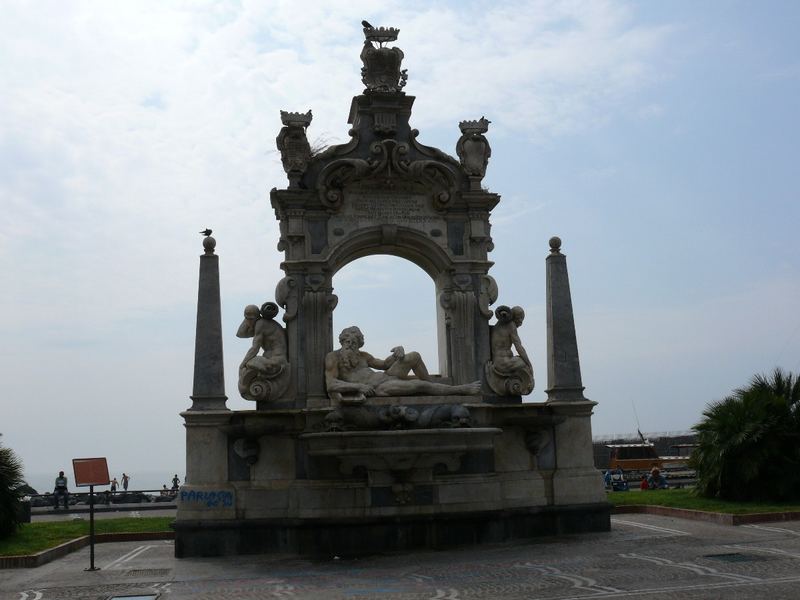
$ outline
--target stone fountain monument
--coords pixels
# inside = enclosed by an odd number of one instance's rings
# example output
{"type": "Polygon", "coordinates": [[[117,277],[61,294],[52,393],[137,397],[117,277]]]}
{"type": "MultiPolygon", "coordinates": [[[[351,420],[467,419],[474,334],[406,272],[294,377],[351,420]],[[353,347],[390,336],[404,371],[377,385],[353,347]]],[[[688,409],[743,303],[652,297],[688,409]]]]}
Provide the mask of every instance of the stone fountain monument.
{"type": "Polygon", "coordinates": [[[279,251],[285,253],[273,300],[246,306],[237,337],[252,341],[238,369],[238,392],[254,404],[254,410],[229,411],[224,390],[218,258],[213,237],[205,237],[200,266],[194,388],[191,408],[182,413],[187,433],[187,476],[178,498],[175,554],[180,557],[275,552],[346,556],[372,552],[499,541],[560,533],[609,530],[609,509],[600,475],[593,466],[590,419],[595,403],[584,398],[565,257],[558,238],[551,238],[547,266],[547,402],[522,403],[534,386],[533,366],[519,336],[525,314],[520,306],[495,305],[501,293],[490,273],[490,214],[501,198],[481,185],[491,153],[486,118],[461,122],[456,158],[419,142],[409,123],[414,99],[403,92],[407,78],[401,49],[386,45],[397,40],[397,29],[367,27],[361,56],[364,92],[351,100],[349,142],[313,154],[306,135],[312,112],[282,112],[278,144],[289,187],[271,191],[271,203],[280,225],[279,251]],[[337,271],[354,260],[373,254],[390,254],[411,261],[432,277],[437,295],[438,374],[433,374],[421,355],[398,344],[384,359],[364,352],[365,334],[356,326],[333,332],[334,282],[337,271]]]}

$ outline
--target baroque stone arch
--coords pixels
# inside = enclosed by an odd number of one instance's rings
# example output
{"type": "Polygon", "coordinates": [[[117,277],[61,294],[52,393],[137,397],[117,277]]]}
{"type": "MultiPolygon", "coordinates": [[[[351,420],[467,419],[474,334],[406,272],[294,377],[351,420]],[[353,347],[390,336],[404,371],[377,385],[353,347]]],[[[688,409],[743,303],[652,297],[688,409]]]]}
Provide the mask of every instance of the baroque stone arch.
{"type": "MultiPolygon", "coordinates": [[[[447,253],[428,236],[408,228],[392,226],[374,226],[357,231],[344,240],[329,256],[329,264],[331,268],[332,286],[335,291],[335,275],[340,269],[367,256],[385,255],[392,256],[405,260],[422,270],[433,282],[435,289],[437,332],[436,332],[438,372],[445,377],[450,377],[452,357],[448,351],[448,318],[444,307],[439,300],[444,291],[452,287],[452,276],[455,271],[455,264],[447,253]]],[[[332,332],[334,340],[337,332],[332,332]]]]}
{"type": "Polygon", "coordinates": [[[377,83],[352,100],[348,121],[350,141],[315,154],[310,152],[305,132],[312,122],[312,112],[281,112],[283,126],[277,141],[289,182],[288,188],[271,191],[271,202],[280,225],[279,249],[286,254],[281,267],[286,274],[276,290],[276,301],[284,307],[296,407],[329,405],[324,383],[324,356],[333,349],[332,312],[337,304],[332,278],[341,267],[365,255],[386,254],[406,259],[423,269],[434,281],[437,301],[437,331],[440,373],[448,375],[454,384],[464,384],[484,378],[483,367],[490,355],[489,307],[497,297],[497,288],[489,273],[492,264],[487,255],[492,249],[489,216],[500,197],[483,188],[481,183],[491,151],[485,135],[489,122],[485,119],[459,122],[461,134],[456,145],[458,159],[418,141],[419,132],[409,125],[414,98],[395,87],[386,89],[377,83]]]}
{"type": "Polygon", "coordinates": [[[352,234],[332,251],[328,258],[332,276],[346,265],[362,257],[374,255],[390,255],[405,259],[422,269],[435,283],[454,269],[454,264],[446,252],[429,237],[408,228],[384,225],[364,228],[352,234]]]}

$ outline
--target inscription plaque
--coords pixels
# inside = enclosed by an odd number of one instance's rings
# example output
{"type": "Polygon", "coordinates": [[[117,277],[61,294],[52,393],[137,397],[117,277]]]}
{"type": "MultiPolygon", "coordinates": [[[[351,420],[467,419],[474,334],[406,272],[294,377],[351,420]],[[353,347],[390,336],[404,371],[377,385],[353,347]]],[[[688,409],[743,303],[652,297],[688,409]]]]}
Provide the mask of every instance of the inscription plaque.
{"type": "MultiPolygon", "coordinates": [[[[330,218],[328,225],[330,237],[340,238],[350,232],[368,227],[388,224],[407,227],[431,235],[431,232],[440,231],[446,227],[445,221],[432,207],[429,195],[406,190],[398,191],[359,189],[345,192],[341,210],[330,218]]],[[[438,244],[442,239],[436,239],[438,244]]]]}

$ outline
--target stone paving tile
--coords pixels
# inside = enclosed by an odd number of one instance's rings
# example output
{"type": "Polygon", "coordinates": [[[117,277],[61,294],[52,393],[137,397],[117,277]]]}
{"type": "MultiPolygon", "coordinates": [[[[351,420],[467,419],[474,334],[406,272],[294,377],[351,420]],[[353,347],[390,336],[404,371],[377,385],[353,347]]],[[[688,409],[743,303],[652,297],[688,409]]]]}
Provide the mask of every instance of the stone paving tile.
{"type": "Polygon", "coordinates": [[[108,600],[112,595],[158,593],[160,600],[274,599],[355,600],[374,598],[389,600],[430,600],[529,599],[556,600],[599,598],[646,598],[654,600],[768,598],[772,600],[800,598],[800,522],[731,527],[646,515],[620,515],[612,520],[612,533],[537,539],[531,542],[442,551],[367,557],[356,560],[313,561],[283,556],[253,556],[212,559],[174,559],[172,542],[135,542],[98,545],[95,562],[102,570],[90,574],[83,571],[88,564],[88,548],[38,569],[0,571],[0,600],[108,600]]]}

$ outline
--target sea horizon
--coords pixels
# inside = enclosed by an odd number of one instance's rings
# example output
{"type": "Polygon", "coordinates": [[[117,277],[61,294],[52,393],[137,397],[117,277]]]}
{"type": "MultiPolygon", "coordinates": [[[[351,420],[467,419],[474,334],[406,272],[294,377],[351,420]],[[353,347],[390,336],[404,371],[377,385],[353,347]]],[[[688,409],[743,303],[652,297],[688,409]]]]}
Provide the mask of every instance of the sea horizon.
{"type": "MultiPolygon", "coordinates": [[[[128,490],[161,490],[163,485],[172,488],[172,479],[176,473],[176,471],[126,471],[130,478],[128,490]]],[[[52,473],[32,472],[26,472],[24,478],[27,484],[34,488],[39,494],[52,493],[55,479],[58,475],[58,470],[52,473]]],[[[74,480],[74,474],[70,471],[64,470],[68,480],[68,488],[70,492],[87,492],[89,487],[76,487],[74,480]]],[[[118,483],[118,490],[122,490],[121,478],[122,472],[109,474],[112,479],[116,476],[118,483]]],[[[181,485],[184,481],[185,477],[181,470],[177,472],[181,485]]],[[[96,491],[106,491],[110,486],[95,486],[96,491]]]]}

